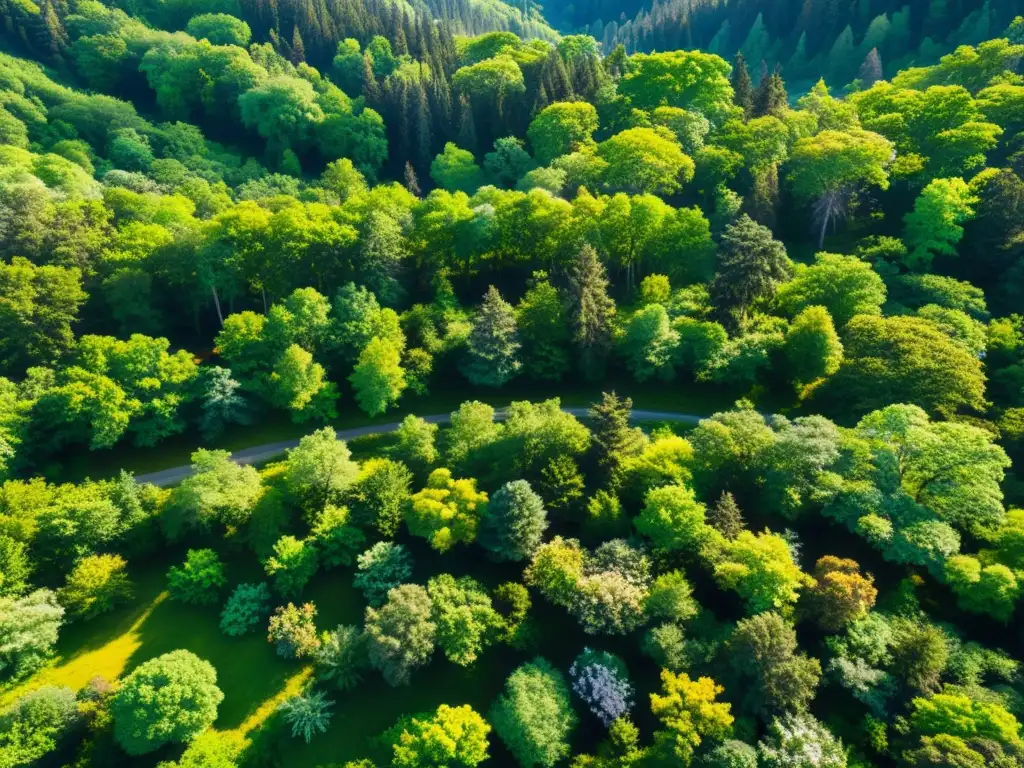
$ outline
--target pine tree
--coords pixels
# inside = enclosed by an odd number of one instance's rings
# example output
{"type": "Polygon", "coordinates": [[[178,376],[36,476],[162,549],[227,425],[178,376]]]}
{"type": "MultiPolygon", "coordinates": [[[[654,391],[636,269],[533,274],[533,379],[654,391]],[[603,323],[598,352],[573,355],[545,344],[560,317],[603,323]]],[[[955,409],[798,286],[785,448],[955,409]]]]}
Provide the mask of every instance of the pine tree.
{"type": "Polygon", "coordinates": [[[629,423],[633,404],[631,398],[619,398],[614,392],[602,394],[602,401],[591,406],[588,412],[592,425],[591,430],[593,440],[592,449],[598,466],[611,477],[626,458],[640,454],[644,443],[643,433],[637,428],[630,427],[629,423]]]}
{"type": "Polygon", "coordinates": [[[363,55],[363,95],[367,105],[373,108],[379,107],[381,103],[381,92],[373,70],[372,61],[368,53],[363,55]]]}
{"type": "Polygon", "coordinates": [[[732,494],[728,492],[723,492],[717,502],[707,513],[707,522],[721,533],[728,539],[733,539],[746,528],[742,514],[732,494]]]}
{"type": "Polygon", "coordinates": [[[569,270],[568,281],[568,292],[570,299],[570,314],[573,331],[573,339],[580,356],[581,367],[586,378],[595,379],[602,377],[612,341],[612,324],[616,306],[608,294],[608,281],[605,268],[593,247],[587,244],[581,250],[569,270]]]}
{"type": "Polygon", "coordinates": [[[739,51],[736,56],[731,82],[734,93],[734,102],[744,110],[744,116],[749,117],[753,107],[753,87],[743,54],[739,51]]]}
{"type": "Polygon", "coordinates": [[[532,489],[527,481],[521,479],[507,483],[495,492],[488,503],[487,510],[479,525],[478,543],[497,561],[521,561],[529,558],[542,542],[543,533],[548,528],[547,515],[542,499],[532,489]]]}
{"type": "Polygon", "coordinates": [[[862,89],[869,89],[877,82],[883,79],[883,71],[881,59],[877,48],[872,48],[867,55],[859,70],[858,78],[862,89]]]}
{"type": "Polygon", "coordinates": [[[788,95],[786,91],[784,82],[780,74],[776,71],[770,75],[764,75],[759,86],[754,95],[753,113],[755,117],[761,117],[769,115],[780,117],[788,104],[788,95]]]}
{"type": "Polygon", "coordinates": [[[476,156],[478,151],[478,143],[474,112],[470,98],[466,95],[460,96],[460,119],[457,145],[470,152],[476,156]]]}
{"type": "Polygon", "coordinates": [[[432,121],[430,111],[429,99],[422,78],[417,85],[415,95],[416,159],[416,165],[423,171],[428,171],[433,156],[432,147],[432,131],[431,127],[432,121]]]}
{"type": "Polygon", "coordinates": [[[502,298],[497,289],[492,284],[486,293],[475,318],[468,340],[468,354],[461,369],[471,383],[486,386],[501,386],[511,379],[522,367],[518,357],[519,345],[514,308],[502,298]]]}
{"type": "Polygon", "coordinates": [[[405,164],[404,175],[404,181],[407,191],[411,194],[418,197],[421,195],[421,190],[416,173],[411,163],[407,161],[405,164]]]}
{"type": "Polygon", "coordinates": [[[293,29],[291,48],[291,59],[292,63],[297,65],[306,61],[305,49],[302,37],[298,26],[296,24],[293,29]]]}

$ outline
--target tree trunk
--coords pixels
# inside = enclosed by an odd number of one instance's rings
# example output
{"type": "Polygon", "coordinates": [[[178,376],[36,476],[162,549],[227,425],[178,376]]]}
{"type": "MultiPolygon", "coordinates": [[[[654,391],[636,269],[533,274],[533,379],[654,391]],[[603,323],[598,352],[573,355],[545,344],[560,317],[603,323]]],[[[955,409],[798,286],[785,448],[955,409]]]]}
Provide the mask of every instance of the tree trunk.
{"type": "Polygon", "coordinates": [[[211,290],[218,318],[221,328],[224,326],[224,321],[219,298],[215,284],[211,284],[211,290]]]}

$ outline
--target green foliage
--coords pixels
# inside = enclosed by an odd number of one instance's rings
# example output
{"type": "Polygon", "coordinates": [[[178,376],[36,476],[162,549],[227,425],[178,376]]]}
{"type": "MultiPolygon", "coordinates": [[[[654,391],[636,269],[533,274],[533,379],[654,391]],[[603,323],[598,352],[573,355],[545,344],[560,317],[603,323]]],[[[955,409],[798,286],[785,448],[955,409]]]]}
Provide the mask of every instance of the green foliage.
{"type": "Polygon", "coordinates": [[[480,168],[475,162],[472,153],[457,147],[454,143],[449,142],[445,144],[444,152],[436,157],[431,164],[430,173],[433,180],[441,187],[449,191],[472,193],[483,184],[483,174],[480,168]]]}
{"type": "Polygon", "coordinates": [[[794,319],[787,332],[785,346],[785,352],[793,380],[799,387],[833,375],[839,369],[842,358],[843,347],[827,309],[820,306],[809,306],[800,312],[794,319]]]}
{"type": "Polygon", "coordinates": [[[334,702],[328,699],[323,692],[317,691],[300,694],[285,700],[278,705],[278,711],[282,713],[284,719],[291,729],[291,734],[293,738],[301,737],[308,744],[317,733],[326,733],[332,714],[331,709],[334,702]]]}
{"type": "Polygon", "coordinates": [[[520,371],[521,363],[517,355],[520,348],[514,308],[504,300],[494,286],[490,286],[481,304],[468,339],[467,355],[462,371],[473,384],[497,387],[506,383],[520,371]]]}
{"type": "Polygon", "coordinates": [[[357,572],[354,579],[354,585],[363,592],[369,604],[375,606],[382,604],[390,590],[404,582],[412,574],[412,561],[403,545],[388,542],[378,542],[357,558],[357,572]]]}
{"type": "Polygon", "coordinates": [[[825,307],[838,328],[842,328],[856,315],[880,315],[882,305],[886,298],[886,288],[881,278],[866,262],[854,257],[828,253],[818,253],[812,266],[796,265],[792,280],[780,286],[777,296],[778,305],[787,315],[794,316],[808,307],[818,305],[825,307]]]}
{"type": "Polygon", "coordinates": [[[521,561],[529,557],[541,542],[543,533],[547,527],[547,514],[541,499],[524,479],[507,483],[493,494],[488,504],[486,512],[480,521],[479,542],[497,560],[521,561]]]}
{"type": "Polygon", "coordinates": [[[406,522],[411,534],[427,539],[433,548],[443,553],[458,543],[470,543],[476,538],[479,521],[485,510],[488,498],[486,493],[476,490],[476,481],[471,479],[454,479],[450,470],[443,468],[433,471],[428,478],[426,486],[411,497],[406,513],[406,522]]]}
{"type": "Polygon", "coordinates": [[[418,715],[400,721],[391,731],[397,735],[393,744],[394,756],[391,765],[412,768],[440,768],[444,766],[464,766],[471,768],[488,759],[488,735],[491,729],[485,720],[468,705],[453,707],[442,703],[435,712],[418,715]]]}
{"type": "Polygon", "coordinates": [[[0,715],[0,757],[6,765],[17,766],[34,764],[53,751],[67,734],[80,720],[80,713],[74,692],[66,687],[42,686],[21,696],[0,715]]]}
{"type": "Polygon", "coordinates": [[[962,223],[974,217],[974,206],[978,201],[962,178],[947,179],[933,179],[921,192],[914,204],[914,209],[904,217],[906,228],[903,239],[909,250],[904,264],[913,271],[929,271],[932,261],[936,255],[956,255],[956,245],[963,235],[962,223]]]}
{"type": "Polygon", "coordinates": [[[380,608],[367,607],[364,630],[367,641],[370,664],[382,673],[386,682],[391,686],[406,685],[410,682],[412,670],[430,661],[435,645],[435,639],[438,628],[432,619],[432,602],[426,589],[417,585],[406,584],[390,589],[387,600],[380,608]]]}
{"type": "Polygon", "coordinates": [[[592,137],[598,127],[598,112],[591,104],[581,101],[553,103],[542,110],[533,118],[527,131],[527,135],[538,163],[546,165],[556,158],[578,150],[592,143],[592,137]]]}
{"type": "Polygon", "coordinates": [[[397,401],[407,385],[405,372],[401,365],[401,351],[385,339],[373,338],[360,353],[354,372],[349,378],[355,392],[356,399],[362,409],[372,417],[384,412],[397,401]]]}
{"type": "Polygon", "coordinates": [[[504,622],[492,606],[490,597],[479,583],[470,577],[455,578],[447,573],[428,580],[427,588],[432,604],[432,617],[436,627],[436,641],[448,660],[461,666],[468,666],[473,664],[486,645],[494,641],[504,622]]]}
{"type": "Polygon", "coordinates": [[[283,597],[294,597],[299,594],[319,568],[319,555],[313,540],[300,540],[292,536],[282,536],[273,546],[273,555],[264,562],[264,569],[273,582],[275,588],[283,597]]]}
{"type": "Polygon", "coordinates": [[[695,166],[691,158],[685,155],[672,134],[666,130],[662,132],[646,128],[631,128],[615,135],[598,145],[596,154],[607,163],[603,182],[609,190],[634,194],[648,193],[670,195],[676,192],[694,177],[695,166]]]}
{"type": "Polygon", "coordinates": [[[284,658],[296,658],[300,659],[314,656],[321,647],[322,639],[317,633],[315,624],[316,606],[312,603],[307,603],[297,606],[290,602],[285,606],[278,607],[270,618],[268,629],[268,641],[274,644],[277,654],[284,658]]]}
{"type": "Polygon", "coordinates": [[[656,748],[668,751],[684,764],[688,764],[705,739],[719,741],[731,735],[734,718],[730,713],[731,706],[727,703],[716,702],[715,698],[725,690],[710,678],[704,677],[694,680],[684,673],[677,675],[664,669],[661,674],[663,694],[651,694],[651,711],[667,729],[656,734],[656,748]]]}
{"type": "Polygon", "coordinates": [[[205,548],[200,550],[188,549],[184,563],[180,566],[172,566],[167,575],[169,592],[172,598],[186,603],[199,604],[212,604],[218,602],[221,591],[226,584],[225,569],[216,552],[211,549],[205,548]]]}
{"type": "Polygon", "coordinates": [[[345,442],[337,439],[336,433],[331,427],[325,427],[301,439],[298,446],[288,452],[284,481],[289,493],[295,497],[307,515],[312,515],[321,510],[326,504],[339,502],[343,493],[356,479],[359,470],[345,442]]]}
{"type": "Polygon", "coordinates": [[[216,720],[218,706],[225,697],[216,684],[217,676],[213,666],[187,651],[177,650],[144,662],[123,680],[110,705],[115,737],[119,745],[131,755],[147,754],[167,744],[189,742],[216,720]]]}
{"type": "Polygon", "coordinates": [[[65,611],[58,603],[56,594],[47,589],[38,589],[20,598],[10,597],[0,598],[0,671],[0,675],[4,680],[17,679],[27,676],[40,667],[51,655],[58,638],[58,633],[65,611]]]}
{"type": "Polygon", "coordinates": [[[253,631],[269,616],[271,596],[268,587],[263,583],[254,584],[244,583],[238,585],[226,602],[220,616],[220,628],[223,633],[232,637],[244,635],[253,631]]]}
{"type": "Polygon", "coordinates": [[[128,562],[118,555],[93,555],[80,560],[68,576],[64,587],[59,591],[58,596],[69,617],[89,619],[113,609],[118,604],[129,600],[132,595],[132,586],[125,570],[128,562]]]}
{"type": "Polygon", "coordinates": [[[537,658],[516,669],[505,682],[504,691],[493,704],[488,718],[495,731],[522,766],[552,766],[569,755],[569,738],[578,721],[570,703],[569,689],[563,675],[542,658],[537,658]]]}

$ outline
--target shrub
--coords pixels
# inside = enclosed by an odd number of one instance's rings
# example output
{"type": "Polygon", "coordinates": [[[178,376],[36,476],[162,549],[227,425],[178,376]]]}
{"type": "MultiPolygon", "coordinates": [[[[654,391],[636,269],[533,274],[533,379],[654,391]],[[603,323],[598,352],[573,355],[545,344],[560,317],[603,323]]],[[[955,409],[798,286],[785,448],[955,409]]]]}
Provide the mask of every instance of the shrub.
{"type": "Polygon", "coordinates": [[[212,604],[217,602],[220,590],[226,585],[224,567],[215,551],[211,549],[189,549],[183,566],[173,566],[168,573],[168,588],[172,599],[192,604],[212,604]]]}
{"type": "Polygon", "coordinates": [[[362,591],[368,603],[372,606],[379,606],[384,602],[389,591],[406,580],[412,573],[412,560],[404,546],[390,542],[378,542],[357,557],[357,572],[353,580],[354,586],[362,591]]]}
{"type": "Polygon", "coordinates": [[[88,619],[112,610],[116,605],[131,599],[132,591],[131,583],[125,571],[127,563],[121,556],[108,555],[94,555],[81,559],[67,578],[65,586],[58,592],[59,599],[67,611],[72,617],[88,619]]]}
{"type": "Polygon", "coordinates": [[[268,631],[268,640],[275,645],[277,654],[285,658],[305,658],[313,655],[321,647],[321,640],[317,633],[315,625],[316,608],[313,603],[306,603],[298,607],[291,603],[277,608],[270,619],[268,631]]]}
{"type": "Polygon", "coordinates": [[[240,636],[254,631],[270,612],[270,592],[266,584],[262,583],[257,584],[243,583],[236,588],[226,603],[220,617],[220,628],[223,633],[229,636],[240,636]]]}

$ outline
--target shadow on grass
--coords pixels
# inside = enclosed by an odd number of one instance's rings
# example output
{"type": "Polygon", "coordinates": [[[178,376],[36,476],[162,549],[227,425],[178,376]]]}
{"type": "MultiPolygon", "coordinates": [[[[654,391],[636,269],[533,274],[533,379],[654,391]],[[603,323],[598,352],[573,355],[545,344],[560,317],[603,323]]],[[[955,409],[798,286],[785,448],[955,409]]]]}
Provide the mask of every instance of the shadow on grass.
{"type": "Polygon", "coordinates": [[[238,727],[267,699],[278,693],[299,668],[298,664],[277,658],[262,629],[241,638],[226,637],[219,629],[219,606],[193,606],[166,600],[155,607],[138,629],[139,645],[127,661],[127,671],[150,659],[178,649],[184,649],[211,663],[217,671],[217,684],[226,696],[220,707],[216,726],[220,729],[233,729],[238,727]]]}

